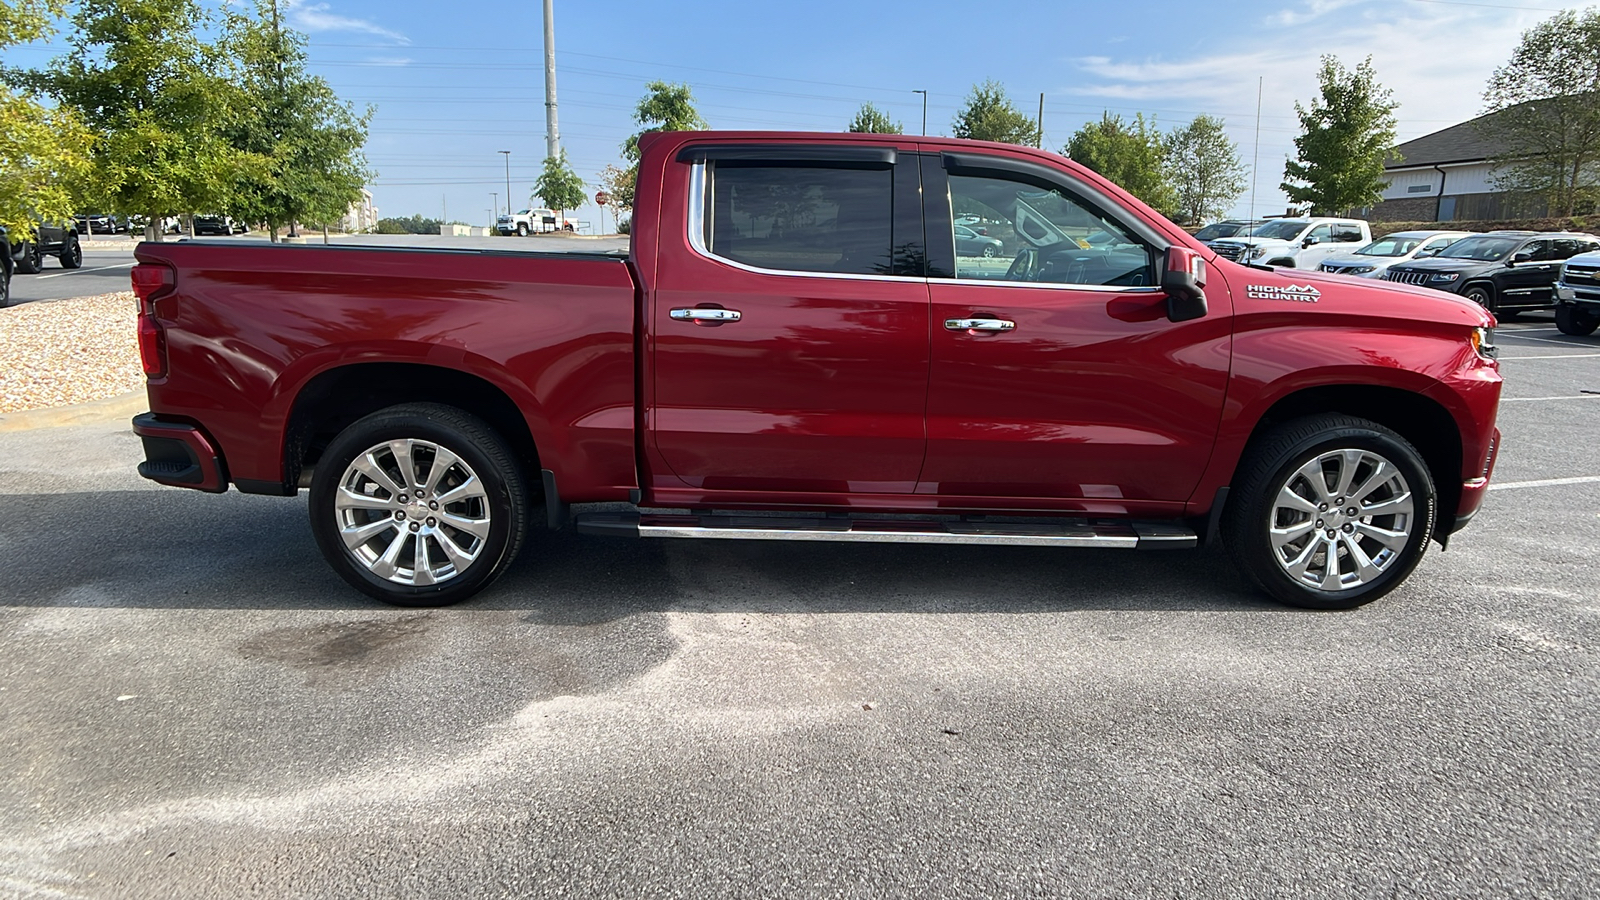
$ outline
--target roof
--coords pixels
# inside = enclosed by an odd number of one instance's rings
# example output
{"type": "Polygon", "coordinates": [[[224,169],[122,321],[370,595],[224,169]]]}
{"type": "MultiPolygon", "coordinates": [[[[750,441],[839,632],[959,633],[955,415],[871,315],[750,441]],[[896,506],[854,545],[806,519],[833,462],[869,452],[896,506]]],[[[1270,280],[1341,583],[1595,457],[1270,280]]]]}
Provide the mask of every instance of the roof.
{"type": "Polygon", "coordinates": [[[1497,142],[1486,137],[1479,126],[1499,113],[1490,113],[1398,145],[1393,152],[1402,158],[1397,160],[1392,156],[1385,163],[1385,170],[1430,166],[1447,163],[1482,162],[1495,155],[1500,148],[1497,142]]]}

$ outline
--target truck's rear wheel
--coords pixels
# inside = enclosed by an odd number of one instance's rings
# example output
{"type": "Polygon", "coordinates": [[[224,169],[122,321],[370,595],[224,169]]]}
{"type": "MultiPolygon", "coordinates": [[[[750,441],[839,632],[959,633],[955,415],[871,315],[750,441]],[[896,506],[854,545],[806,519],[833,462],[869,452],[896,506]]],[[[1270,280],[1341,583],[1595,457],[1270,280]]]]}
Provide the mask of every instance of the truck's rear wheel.
{"type": "Polygon", "coordinates": [[[83,254],[79,238],[76,234],[68,234],[63,241],[63,246],[57,256],[63,269],[76,269],[82,266],[83,254]]]}
{"type": "Polygon", "coordinates": [[[42,271],[43,265],[41,247],[37,241],[29,241],[23,243],[21,254],[14,259],[15,272],[21,274],[36,274],[42,271]]]}
{"type": "Polygon", "coordinates": [[[1290,605],[1320,609],[1348,609],[1373,601],[1399,585],[1419,563],[1434,526],[1437,502],[1433,481],[1421,456],[1403,437],[1377,423],[1342,415],[1319,415],[1290,422],[1261,437],[1241,464],[1237,493],[1232,494],[1221,525],[1228,550],[1239,568],[1273,598],[1290,605]]]}
{"type": "Polygon", "coordinates": [[[527,495],[522,473],[505,441],[483,421],[457,408],[435,404],[410,404],[381,410],[350,425],[329,444],[317,464],[311,487],[309,509],[313,533],[326,559],[343,578],[362,592],[391,604],[410,607],[441,606],[463,601],[488,585],[516,558],[527,528],[527,495]]]}

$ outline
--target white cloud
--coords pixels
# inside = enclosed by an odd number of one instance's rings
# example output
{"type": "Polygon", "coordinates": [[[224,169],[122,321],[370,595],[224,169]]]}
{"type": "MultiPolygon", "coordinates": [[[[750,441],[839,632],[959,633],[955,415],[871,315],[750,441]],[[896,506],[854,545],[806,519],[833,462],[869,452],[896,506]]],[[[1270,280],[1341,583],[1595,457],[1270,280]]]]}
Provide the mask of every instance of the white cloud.
{"type": "Polygon", "coordinates": [[[379,56],[377,57],[369,57],[364,60],[364,63],[369,65],[387,67],[403,67],[410,64],[415,60],[405,57],[389,57],[379,56]]]}
{"type": "Polygon", "coordinates": [[[1083,98],[1073,106],[1088,111],[1102,104],[1127,117],[1140,110],[1158,115],[1164,126],[1184,121],[1201,112],[1223,116],[1247,166],[1254,151],[1258,78],[1262,97],[1257,211],[1281,208],[1287,201],[1278,190],[1284,160],[1294,154],[1292,139],[1299,132],[1293,102],[1307,103],[1317,90],[1316,74],[1323,54],[1334,54],[1350,68],[1371,54],[1379,80],[1397,100],[1398,138],[1403,142],[1472,118],[1482,111],[1482,90],[1493,69],[1507,62],[1523,31],[1552,13],[1371,0],[1314,0],[1303,14],[1275,17],[1267,23],[1204,41],[1209,54],[1173,58],[1167,56],[1139,58],[1106,54],[1072,60],[1078,72],[1056,95],[1083,98]]]}
{"type": "Polygon", "coordinates": [[[409,45],[412,41],[404,35],[367,20],[348,17],[331,13],[329,3],[308,3],[303,0],[291,0],[286,6],[290,22],[295,27],[308,33],[327,32],[353,32],[381,37],[402,45],[409,45]]]}

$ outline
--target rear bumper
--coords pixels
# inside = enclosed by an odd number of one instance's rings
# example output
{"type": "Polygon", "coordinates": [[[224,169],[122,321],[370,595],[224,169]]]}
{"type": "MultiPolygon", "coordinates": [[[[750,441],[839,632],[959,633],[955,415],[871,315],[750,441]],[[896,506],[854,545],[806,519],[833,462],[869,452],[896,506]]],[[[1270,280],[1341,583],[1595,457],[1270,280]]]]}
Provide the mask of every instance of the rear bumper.
{"type": "Polygon", "coordinates": [[[141,476],[164,485],[189,488],[215,493],[226,492],[228,485],[225,465],[219,451],[199,427],[190,424],[162,422],[151,412],[133,418],[133,431],[142,441],[146,458],[137,468],[141,476]]]}

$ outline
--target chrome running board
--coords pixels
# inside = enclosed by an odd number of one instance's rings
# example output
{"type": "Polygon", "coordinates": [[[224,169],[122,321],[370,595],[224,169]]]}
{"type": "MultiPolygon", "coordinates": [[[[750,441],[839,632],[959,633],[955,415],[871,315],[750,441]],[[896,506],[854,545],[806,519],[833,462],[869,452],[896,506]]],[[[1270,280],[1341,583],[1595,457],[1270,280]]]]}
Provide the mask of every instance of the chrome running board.
{"type": "Polygon", "coordinates": [[[652,538],[680,538],[947,544],[1139,549],[1191,549],[1199,544],[1195,532],[1181,523],[1071,519],[1037,520],[1025,523],[998,522],[673,514],[587,513],[575,517],[576,530],[582,534],[652,538]]]}

